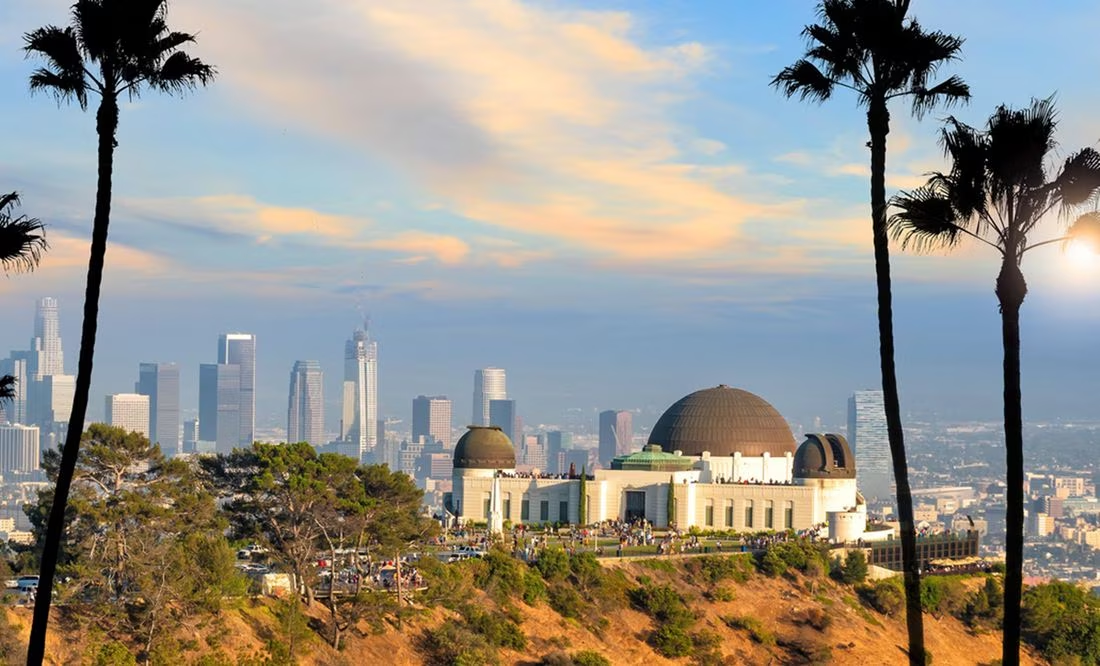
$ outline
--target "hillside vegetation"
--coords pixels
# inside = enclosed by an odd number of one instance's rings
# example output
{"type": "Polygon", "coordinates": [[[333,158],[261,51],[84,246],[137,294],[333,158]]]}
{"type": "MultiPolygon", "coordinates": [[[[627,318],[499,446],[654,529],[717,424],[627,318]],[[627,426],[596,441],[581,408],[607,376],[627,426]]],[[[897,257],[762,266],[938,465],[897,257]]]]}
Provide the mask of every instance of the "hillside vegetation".
{"type": "MultiPolygon", "coordinates": [[[[795,545],[782,554],[782,568],[742,555],[599,562],[588,554],[571,556],[560,550],[549,550],[531,567],[497,550],[484,559],[448,565],[425,559],[419,566],[430,587],[412,605],[399,609],[391,596],[384,596],[345,633],[339,651],[326,644],[328,611],[319,602],[308,608],[298,602],[256,598],[229,603],[219,614],[196,618],[180,635],[172,654],[150,654],[151,663],[244,666],[295,664],[430,664],[439,665],[540,664],[887,664],[904,662],[905,634],[899,584],[893,580],[851,585],[841,581],[843,571],[828,577],[818,550],[795,545]]],[[[995,600],[990,604],[989,593],[999,591],[996,576],[933,578],[924,600],[929,614],[927,644],[936,665],[997,663],[1000,647],[995,600]]],[[[50,637],[50,661],[56,664],[136,664],[135,647],[80,628],[80,623],[66,620],[64,608],[58,610],[58,633],[50,637]]],[[[6,659],[18,659],[18,648],[29,628],[29,611],[11,610],[0,645],[6,659]]],[[[1024,663],[1048,663],[1027,653],[1024,663]]],[[[1065,660],[1060,663],[1096,663],[1065,660]]]]}

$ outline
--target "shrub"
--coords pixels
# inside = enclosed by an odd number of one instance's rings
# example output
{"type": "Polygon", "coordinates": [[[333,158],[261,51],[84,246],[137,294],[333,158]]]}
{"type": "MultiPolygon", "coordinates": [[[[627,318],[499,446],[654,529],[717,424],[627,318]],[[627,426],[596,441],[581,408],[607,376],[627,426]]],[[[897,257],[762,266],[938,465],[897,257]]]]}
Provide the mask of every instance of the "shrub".
{"type": "Polygon", "coordinates": [[[837,576],[840,581],[846,584],[852,585],[864,582],[868,574],[868,565],[866,554],[861,550],[854,550],[849,552],[845,558],[844,562],[838,569],[837,576]]]}
{"type": "Polygon", "coordinates": [[[775,548],[769,548],[757,559],[757,565],[761,572],[770,577],[777,577],[786,573],[788,567],[787,563],[775,548]]]}
{"type": "Polygon", "coordinates": [[[584,650],[573,653],[572,660],[574,666],[611,666],[612,662],[602,654],[593,650],[584,650]]]}
{"type": "Polygon", "coordinates": [[[691,654],[694,648],[691,636],[686,631],[683,625],[677,622],[661,624],[657,630],[652,633],[649,641],[656,651],[664,656],[671,658],[683,657],[691,654]]]}
{"type": "Polygon", "coordinates": [[[580,619],[583,614],[585,606],[584,600],[578,592],[571,587],[563,585],[557,585],[549,588],[548,593],[548,601],[551,607],[562,616],[567,618],[580,619]]]}
{"type": "Polygon", "coordinates": [[[423,631],[417,646],[425,657],[425,663],[429,666],[494,666],[499,663],[496,649],[487,642],[484,637],[472,632],[464,626],[452,623],[445,623],[437,628],[423,631]]]}
{"type": "Polygon", "coordinates": [[[562,548],[546,548],[539,556],[534,565],[544,579],[550,582],[563,580],[570,574],[570,557],[562,548]]]}
{"type": "Polygon", "coordinates": [[[819,608],[808,608],[793,619],[794,623],[801,626],[809,626],[820,632],[824,632],[832,623],[833,619],[832,615],[819,608]]]}
{"type": "Polygon", "coordinates": [[[754,566],[750,555],[734,555],[732,556],[705,556],[691,559],[689,566],[693,573],[697,573],[706,583],[713,585],[728,580],[740,583],[746,582],[751,575],[754,566]]]}
{"type": "Polygon", "coordinates": [[[466,624],[470,630],[483,637],[491,645],[521,651],[526,648],[527,640],[517,623],[500,612],[486,612],[472,607],[466,617],[466,624]]]}
{"type": "Polygon", "coordinates": [[[716,602],[729,602],[734,600],[736,595],[730,588],[722,586],[724,587],[717,587],[704,594],[710,600],[716,602]]]}
{"type": "Polygon", "coordinates": [[[873,608],[884,615],[891,616],[903,611],[905,607],[905,596],[900,576],[896,576],[858,587],[856,592],[873,608]]]}
{"type": "Polygon", "coordinates": [[[760,620],[754,617],[729,615],[721,618],[724,623],[732,629],[747,631],[754,642],[764,645],[771,646],[776,645],[776,638],[774,634],[766,629],[760,620]]]}
{"type": "Polygon", "coordinates": [[[693,621],[694,619],[682,596],[671,587],[667,585],[645,585],[632,591],[630,595],[632,601],[637,608],[648,614],[661,623],[681,623],[693,621]]]}
{"type": "Polygon", "coordinates": [[[545,584],[539,574],[533,570],[528,570],[524,572],[523,581],[523,590],[522,597],[524,602],[529,605],[534,605],[547,596],[547,589],[545,584]]]}
{"type": "Polygon", "coordinates": [[[830,646],[813,640],[807,637],[793,636],[778,639],[776,643],[797,658],[797,663],[811,665],[823,665],[832,662],[832,650],[830,646]]]}
{"type": "Polygon", "coordinates": [[[720,666],[725,663],[720,647],[722,643],[722,637],[713,631],[703,630],[691,636],[693,647],[692,662],[698,666],[720,666]]]}
{"type": "Polygon", "coordinates": [[[961,577],[957,576],[929,576],[921,578],[921,606],[923,611],[934,615],[938,617],[947,614],[961,617],[964,613],[968,596],[961,577]]]}

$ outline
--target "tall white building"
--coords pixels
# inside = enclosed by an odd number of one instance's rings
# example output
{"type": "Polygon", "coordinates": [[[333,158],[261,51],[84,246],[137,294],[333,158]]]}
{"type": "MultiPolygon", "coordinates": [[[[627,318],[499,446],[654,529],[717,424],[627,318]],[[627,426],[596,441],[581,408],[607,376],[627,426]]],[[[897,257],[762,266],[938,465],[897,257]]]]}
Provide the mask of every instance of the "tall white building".
{"type": "Polygon", "coordinates": [[[323,374],[319,362],[311,360],[295,361],[290,377],[288,409],[287,442],[291,443],[305,441],[316,447],[325,444],[324,434],[323,391],[323,374]]]}
{"type": "Polygon", "coordinates": [[[15,424],[5,423],[0,425],[0,473],[6,482],[11,474],[31,473],[39,469],[40,463],[40,432],[38,427],[15,424]]]}
{"type": "Polygon", "coordinates": [[[472,419],[471,425],[490,426],[490,401],[495,400],[507,400],[505,369],[490,367],[482,369],[475,370],[472,419]]]}
{"type": "Polygon", "coordinates": [[[358,451],[360,461],[366,461],[367,455],[378,446],[378,353],[377,342],[371,339],[368,321],[363,329],[357,329],[345,346],[345,360],[341,428],[341,439],[345,442],[352,444],[352,448],[358,451]]]}
{"type": "Polygon", "coordinates": [[[27,410],[27,405],[30,391],[29,384],[31,376],[28,371],[28,352],[22,351],[14,351],[9,358],[0,360],[0,375],[10,375],[15,379],[14,394],[10,400],[0,402],[0,421],[5,421],[24,424],[28,423],[29,416],[27,410]]]}
{"type": "Polygon", "coordinates": [[[139,378],[135,385],[135,393],[149,396],[149,422],[148,429],[150,440],[154,443],[159,443],[163,452],[167,455],[171,456],[181,452],[180,431],[179,366],[173,363],[141,363],[139,367],[139,378]]]}
{"type": "Polygon", "coordinates": [[[256,338],[254,334],[240,333],[227,333],[219,336],[218,349],[218,365],[236,365],[239,369],[238,400],[239,435],[237,445],[241,447],[251,447],[255,439],[255,422],[256,338]]]}
{"type": "Polygon", "coordinates": [[[31,342],[31,354],[29,371],[32,377],[37,378],[49,375],[64,375],[63,355],[59,325],[58,306],[57,299],[50,297],[39,299],[36,304],[34,337],[31,342]]]}
{"type": "Polygon", "coordinates": [[[882,390],[863,390],[854,392],[849,399],[848,420],[848,435],[854,454],[860,462],[857,472],[857,482],[862,492],[869,500],[876,499],[881,502],[893,502],[892,482],[893,478],[883,394],[882,390]]]}
{"type": "Polygon", "coordinates": [[[38,425],[41,429],[43,443],[52,448],[58,438],[63,440],[72,409],[75,391],[75,375],[46,375],[30,381],[30,392],[28,398],[28,420],[31,425],[38,425]]]}
{"type": "Polygon", "coordinates": [[[105,405],[105,420],[108,425],[122,428],[128,432],[137,432],[149,438],[150,396],[134,393],[121,393],[106,396],[105,405]]]}

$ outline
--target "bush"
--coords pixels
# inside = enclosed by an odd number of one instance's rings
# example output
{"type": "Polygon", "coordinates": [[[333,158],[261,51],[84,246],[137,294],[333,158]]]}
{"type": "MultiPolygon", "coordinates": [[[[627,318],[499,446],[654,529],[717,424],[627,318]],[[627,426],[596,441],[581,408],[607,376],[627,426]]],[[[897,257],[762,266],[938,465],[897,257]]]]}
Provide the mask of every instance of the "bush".
{"type": "Polygon", "coordinates": [[[570,573],[570,557],[562,548],[548,548],[542,551],[534,565],[539,572],[543,579],[549,582],[554,582],[564,580],[570,573]]]}
{"type": "Polygon", "coordinates": [[[425,657],[425,663],[429,666],[494,666],[498,664],[497,650],[481,636],[458,624],[445,623],[437,628],[424,631],[418,643],[418,647],[425,657]]]}
{"type": "Polygon", "coordinates": [[[968,594],[960,576],[929,576],[921,578],[921,606],[923,611],[938,617],[947,614],[959,617],[963,616],[967,604],[968,594]]]}
{"type": "Polygon", "coordinates": [[[819,608],[808,608],[800,614],[792,619],[794,623],[801,626],[809,626],[820,632],[824,632],[831,626],[833,619],[832,615],[819,608]]]}
{"type": "Polygon", "coordinates": [[[612,662],[602,654],[593,650],[584,650],[573,653],[572,660],[574,666],[612,666],[612,662]]]}
{"type": "Polygon", "coordinates": [[[633,603],[640,610],[648,614],[661,623],[678,623],[694,621],[694,619],[682,596],[671,587],[667,585],[654,586],[650,585],[645,585],[632,591],[630,595],[633,603]]]}
{"type": "Polygon", "coordinates": [[[656,651],[662,655],[671,658],[683,657],[692,654],[694,646],[691,637],[680,622],[663,623],[651,636],[649,641],[656,651]]]}
{"type": "Polygon", "coordinates": [[[1023,596],[1022,621],[1022,632],[1024,639],[1039,649],[1043,656],[1055,663],[1073,663],[1072,659],[1076,657],[1080,664],[1090,666],[1100,663],[1100,599],[1073,584],[1062,582],[1051,582],[1026,589],[1023,596]]]}
{"type": "Polygon", "coordinates": [[[551,607],[562,616],[567,618],[580,619],[585,611],[585,604],[584,600],[578,592],[571,587],[563,585],[556,585],[548,589],[548,601],[551,607]]]}
{"type": "Polygon", "coordinates": [[[897,576],[858,587],[857,591],[861,598],[877,611],[888,616],[896,615],[905,609],[905,595],[901,577],[897,576]]]}
{"type": "Polygon", "coordinates": [[[746,582],[750,578],[753,568],[752,556],[746,555],[735,555],[731,556],[705,556],[692,559],[687,566],[708,584],[714,585],[727,580],[731,580],[738,583],[746,582]]]}
{"type": "Polygon", "coordinates": [[[472,607],[466,617],[466,624],[470,630],[483,637],[490,645],[520,651],[524,650],[527,645],[527,639],[516,622],[499,612],[486,612],[472,607]]]}
{"type": "Polygon", "coordinates": [[[848,552],[843,563],[837,568],[837,578],[842,582],[846,584],[853,585],[864,582],[868,574],[868,565],[866,554],[861,550],[854,550],[848,552]]]}
{"type": "Polygon", "coordinates": [[[776,636],[765,628],[760,620],[754,617],[746,616],[737,616],[731,615],[720,618],[731,629],[747,631],[753,641],[759,644],[770,646],[776,645],[776,636]]]}
{"type": "Polygon", "coordinates": [[[727,587],[717,587],[704,594],[710,600],[716,602],[728,602],[733,601],[736,597],[734,591],[727,587]]]}
{"type": "Polygon", "coordinates": [[[782,558],[777,550],[773,548],[768,548],[763,554],[758,556],[757,565],[761,572],[770,577],[778,577],[786,573],[788,567],[786,561],[782,558]]]}

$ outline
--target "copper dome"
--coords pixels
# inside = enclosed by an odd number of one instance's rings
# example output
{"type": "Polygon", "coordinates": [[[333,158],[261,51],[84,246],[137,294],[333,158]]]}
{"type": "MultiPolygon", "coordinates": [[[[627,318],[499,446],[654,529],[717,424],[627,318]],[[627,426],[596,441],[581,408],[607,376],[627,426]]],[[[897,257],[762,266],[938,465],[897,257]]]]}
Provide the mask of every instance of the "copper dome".
{"type": "Polygon", "coordinates": [[[778,457],[795,452],[795,442],[791,429],[780,413],[766,401],[753,393],[723,385],[717,387],[700,390],[683,397],[667,409],[652,429],[648,442],[660,445],[664,451],[680,451],[686,456],[698,456],[708,450],[712,456],[732,456],[735,452],[747,457],[758,457],[765,453],[778,457]]]}
{"type": "Polygon", "coordinates": [[[806,434],[807,439],[802,443],[794,457],[793,473],[795,478],[817,478],[850,479],[856,478],[855,460],[847,441],[843,436],[832,434],[806,434]]]}
{"type": "Polygon", "coordinates": [[[515,453],[512,443],[499,426],[478,426],[470,425],[467,432],[456,443],[453,459],[453,467],[457,469],[515,469],[516,463],[515,453]]]}

